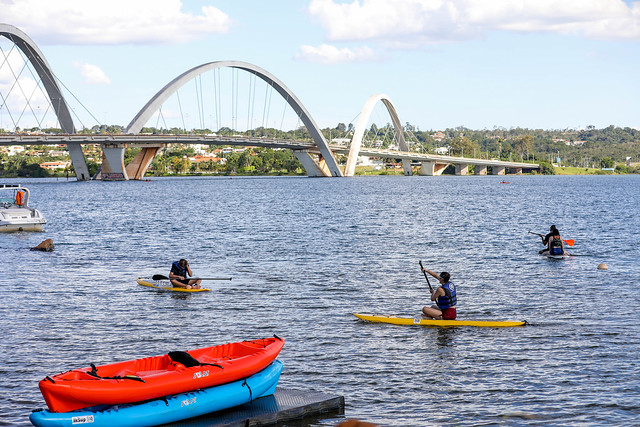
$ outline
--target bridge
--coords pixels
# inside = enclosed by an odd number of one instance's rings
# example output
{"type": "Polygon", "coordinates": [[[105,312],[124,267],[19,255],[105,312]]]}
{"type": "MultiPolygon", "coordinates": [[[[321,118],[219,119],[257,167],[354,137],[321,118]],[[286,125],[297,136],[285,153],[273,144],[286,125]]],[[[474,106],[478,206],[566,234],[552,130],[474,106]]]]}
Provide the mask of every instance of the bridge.
{"type": "MultiPolygon", "coordinates": [[[[417,141],[409,142],[391,98],[383,94],[374,95],[366,101],[348,144],[339,145],[328,142],[310,114],[292,91],[271,73],[255,65],[240,61],[219,61],[206,63],[186,71],[175,78],[153,96],[131,121],[122,135],[76,133],[70,110],[51,69],[39,48],[24,32],[8,24],[0,24],[0,35],[10,40],[19,49],[38,75],[63,134],[59,135],[42,135],[0,134],[0,145],[52,145],[65,144],[68,148],[77,178],[81,181],[91,179],[81,145],[100,144],[103,155],[100,178],[104,180],[142,179],[147,169],[158,152],[170,144],[199,144],[267,147],[291,150],[303,166],[308,176],[327,177],[353,176],[358,158],[362,156],[401,160],[404,175],[413,175],[413,164],[418,163],[420,175],[440,175],[448,165],[453,164],[458,175],[467,175],[470,165],[474,165],[474,174],[486,174],[490,166],[492,174],[505,174],[507,168],[516,173],[522,173],[522,169],[537,169],[539,165],[532,163],[502,161],[498,160],[437,155],[426,153],[417,141]],[[266,85],[263,116],[263,124],[268,113],[267,100],[270,106],[274,90],[310,135],[310,140],[285,139],[281,138],[190,134],[170,135],[141,135],[141,130],[154,117],[160,120],[165,103],[190,81],[202,87],[202,76],[212,71],[216,101],[222,92],[219,73],[216,81],[216,70],[229,69],[249,73],[249,97],[255,97],[258,78],[266,85]],[[399,149],[368,146],[365,137],[369,128],[368,124],[375,108],[382,105],[392,123],[393,145],[399,149]],[[125,149],[140,146],[140,151],[128,165],[123,164],[125,149]],[[336,155],[348,156],[343,167],[338,162],[336,155]]],[[[204,104],[202,93],[197,100],[199,121],[204,124],[204,116],[200,104],[204,104]]],[[[257,103],[248,104],[248,129],[253,121],[253,113],[257,103]]],[[[238,96],[238,76],[232,74],[231,92],[238,96]]],[[[232,104],[232,121],[238,122],[238,104],[236,99],[232,104]]],[[[0,96],[1,107],[7,107],[9,94],[0,96]]],[[[217,120],[221,116],[218,104],[214,108],[217,120]]],[[[22,110],[22,115],[29,107],[35,117],[35,110],[30,105],[22,110]]]]}

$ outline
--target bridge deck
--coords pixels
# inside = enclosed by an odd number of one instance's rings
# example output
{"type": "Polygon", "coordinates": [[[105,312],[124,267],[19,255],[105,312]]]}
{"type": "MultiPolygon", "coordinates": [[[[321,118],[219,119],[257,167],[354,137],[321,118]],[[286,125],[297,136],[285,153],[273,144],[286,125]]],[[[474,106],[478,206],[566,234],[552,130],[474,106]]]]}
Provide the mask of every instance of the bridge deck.
{"type": "MultiPolygon", "coordinates": [[[[220,145],[250,146],[296,150],[306,150],[317,155],[319,151],[312,141],[288,140],[265,137],[226,136],[212,135],[146,135],[134,134],[100,135],[67,134],[59,135],[16,135],[0,135],[0,145],[51,145],[75,143],[80,144],[111,144],[132,147],[163,147],[169,144],[197,144],[220,145]]],[[[540,166],[535,163],[518,162],[450,156],[382,149],[377,149],[362,147],[359,153],[360,156],[376,157],[394,159],[405,159],[417,162],[427,162],[496,166],[501,166],[511,168],[525,168],[536,169],[540,166]]],[[[350,147],[339,145],[330,145],[330,149],[335,153],[348,155],[350,147]]]]}

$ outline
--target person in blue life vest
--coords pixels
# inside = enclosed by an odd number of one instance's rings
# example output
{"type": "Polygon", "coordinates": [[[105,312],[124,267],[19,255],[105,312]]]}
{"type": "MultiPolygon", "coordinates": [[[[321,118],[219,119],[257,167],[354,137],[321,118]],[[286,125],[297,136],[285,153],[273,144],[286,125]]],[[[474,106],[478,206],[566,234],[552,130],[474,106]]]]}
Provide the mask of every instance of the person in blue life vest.
{"type": "Polygon", "coordinates": [[[427,318],[449,320],[455,320],[457,315],[456,309],[457,299],[457,295],[455,286],[450,280],[450,274],[447,272],[436,273],[427,269],[422,268],[422,271],[428,273],[439,281],[441,286],[431,293],[431,301],[435,301],[436,305],[430,307],[425,305],[422,310],[423,316],[427,318]]]}
{"type": "Polygon", "coordinates": [[[556,226],[552,225],[550,228],[550,232],[542,238],[542,243],[547,247],[539,252],[540,254],[551,255],[565,255],[564,243],[556,226]]]}
{"type": "Polygon", "coordinates": [[[190,269],[188,261],[185,259],[180,259],[179,261],[173,262],[169,276],[170,281],[174,287],[179,287],[189,289],[200,289],[201,279],[193,278],[189,278],[194,275],[190,269]]]}

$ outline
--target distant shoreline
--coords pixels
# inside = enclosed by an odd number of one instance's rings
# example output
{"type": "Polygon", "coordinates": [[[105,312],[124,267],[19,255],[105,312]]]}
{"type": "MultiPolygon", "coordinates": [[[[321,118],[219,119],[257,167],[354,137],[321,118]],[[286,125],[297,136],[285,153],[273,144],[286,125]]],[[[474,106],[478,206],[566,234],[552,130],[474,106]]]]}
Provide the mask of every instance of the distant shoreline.
{"type": "MultiPolygon", "coordinates": [[[[165,177],[196,177],[201,176],[230,177],[258,177],[307,176],[303,173],[285,173],[281,172],[277,173],[257,174],[244,172],[246,173],[196,173],[156,175],[146,175],[142,181],[165,177]]],[[[634,173],[620,173],[613,170],[606,170],[591,168],[567,167],[562,167],[552,166],[556,175],[570,176],[577,175],[638,175],[634,173]]],[[[371,166],[366,167],[360,166],[356,168],[354,176],[403,176],[404,172],[401,168],[397,169],[388,169],[386,168],[377,170],[371,166]]],[[[46,179],[54,178],[67,180],[76,178],[74,174],[64,175],[56,175],[45,177],[15,176],[0,176],[0,179],[18,179],[22,178],[35,179],[41,178],[46,179]]],[[[513,174],[501,175],[494,175],[488,174],[483,176],[490,176],[499,177],[518,176],[513,174]]],[[[544,176],[539,173],[525,173],[521,175],[538,176],[544,176]]],[[[442,174],[441,176],[456,176],[452,174],[442,174]]],[[[477,176],[472,173],[465,176],[477,176]]]]}

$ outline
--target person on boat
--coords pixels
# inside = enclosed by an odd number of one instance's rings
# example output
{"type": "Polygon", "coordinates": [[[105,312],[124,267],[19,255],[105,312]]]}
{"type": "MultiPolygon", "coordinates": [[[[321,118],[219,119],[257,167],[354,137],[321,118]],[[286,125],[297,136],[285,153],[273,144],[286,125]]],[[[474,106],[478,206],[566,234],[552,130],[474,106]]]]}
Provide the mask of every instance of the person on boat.
{"type": "Polygon", "coordinates": [[[556,256],[561,255],[565,255],[564,244],[559,231],[553,224],[551,227],[550,233],[546,235],[543,239],[543,244],[547,244],[547,248],[539,251],[540,254],[547,255],[552,255],[556,256]]]}
{"type": "Polygon", "coordinates": [[[170,281],[174,287],[179,287],[189,289],[200,289],[201,279],[189,278],[193,276],[193,275],[190,269],[188,261],[185,259],[180,259],[179,261],[173,262],[169,276],[170,281]]]}
{"type": "Polygon", "coordinates": [[[427,269],[422,268],[422,271],[428,273],[439,281],[441,286],[431,293],[431,301],[435,301],[436,305],[430,307],[428,306],[423,307],[422,312],[425,317],[434,319],[455,320],[457,315],[456,309],[457,299],[457,295],[455,286],[450,280],[450,274],[447,272],[436,273],[427,269]]]}

